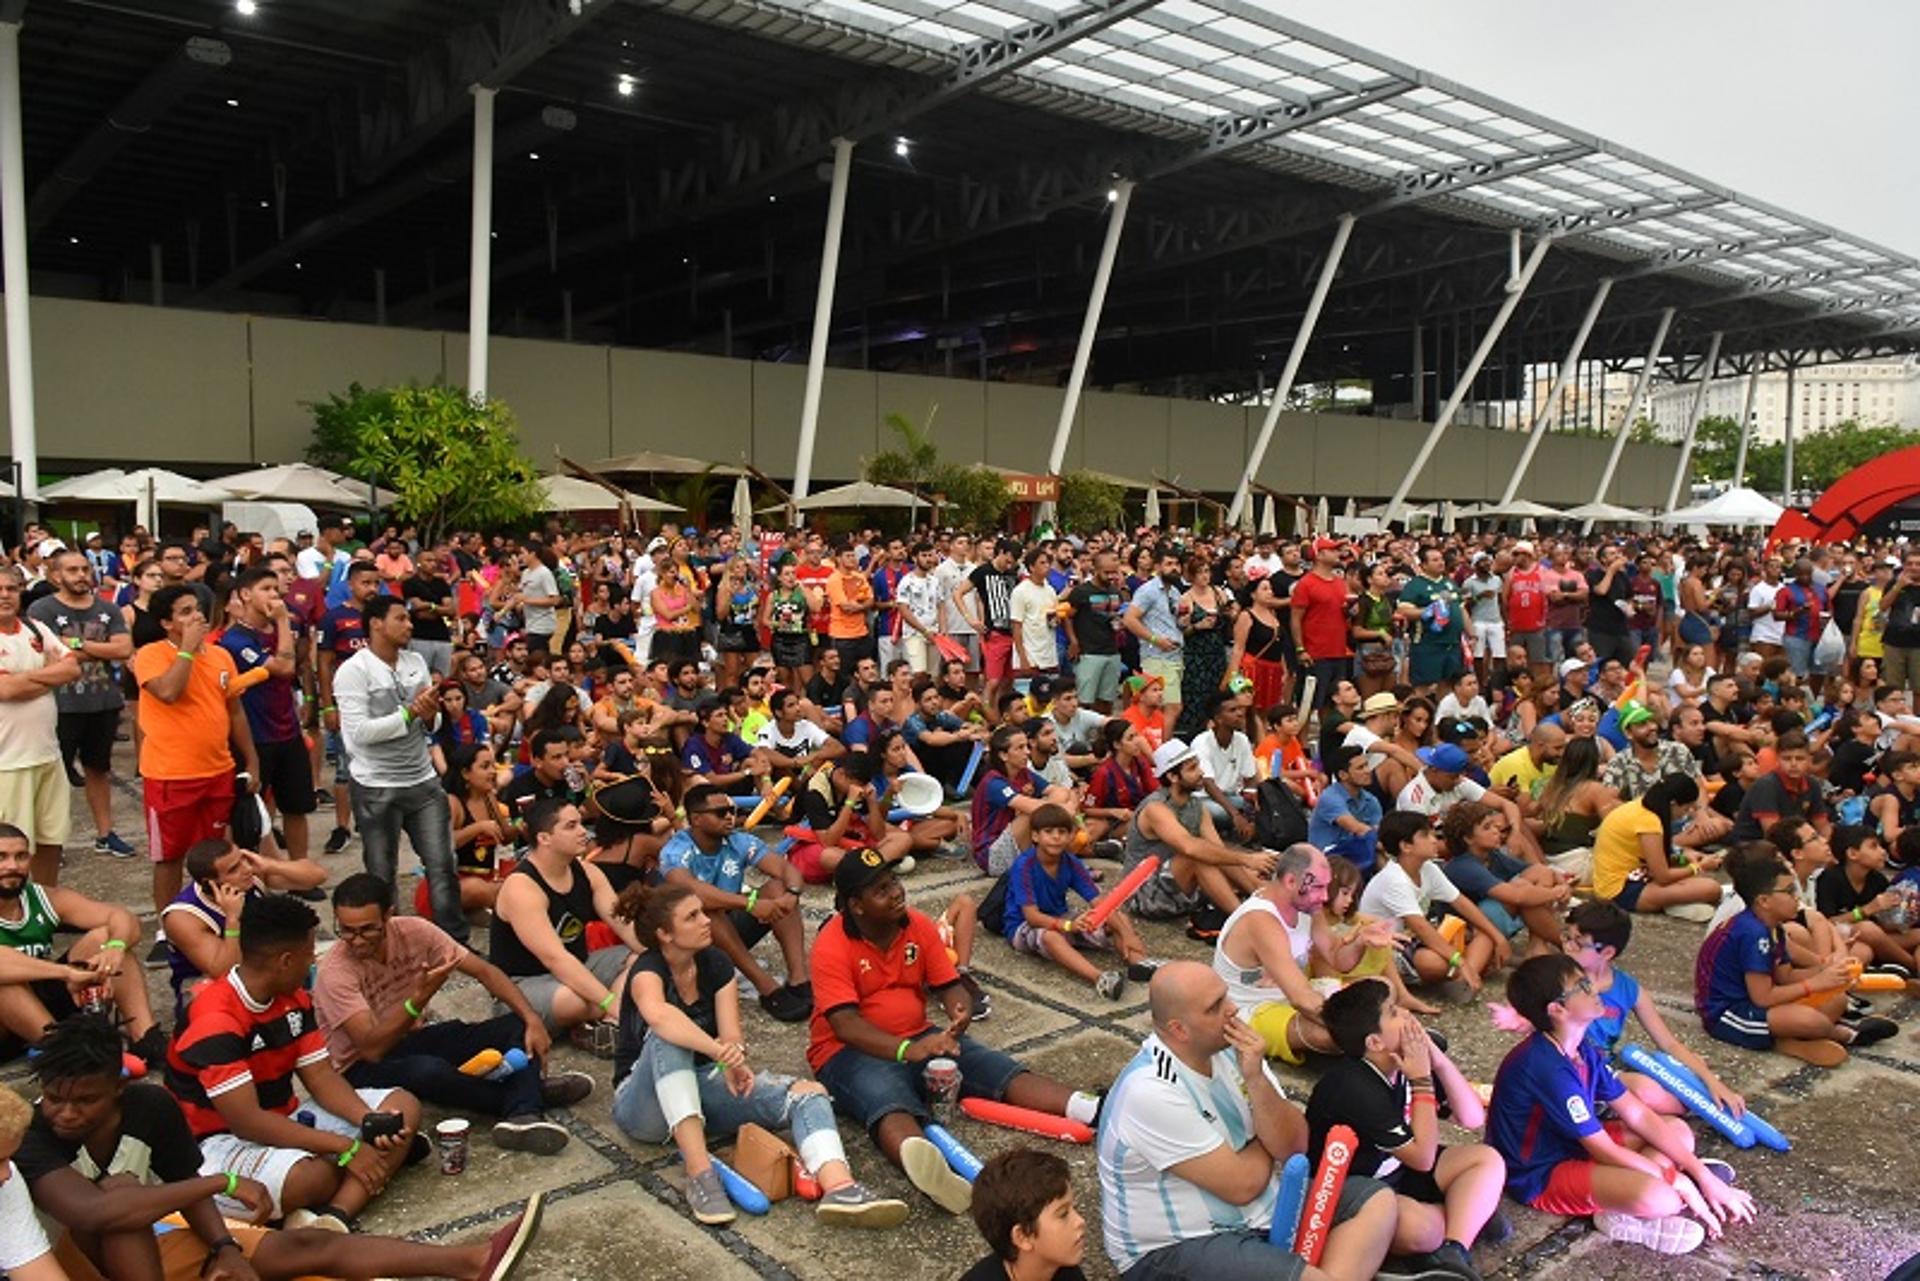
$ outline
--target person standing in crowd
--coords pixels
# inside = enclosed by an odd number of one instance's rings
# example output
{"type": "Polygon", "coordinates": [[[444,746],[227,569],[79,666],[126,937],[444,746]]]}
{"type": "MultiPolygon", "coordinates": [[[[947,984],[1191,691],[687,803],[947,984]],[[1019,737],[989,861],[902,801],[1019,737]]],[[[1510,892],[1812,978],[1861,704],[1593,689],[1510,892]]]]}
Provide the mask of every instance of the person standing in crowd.
{"type": "Polygon", "coordinates": [[[975,566],[956,591],[952,601],[979,637],[985,683],[983,694],[986,708],[997,709],[1000,697],[1012,686],[1015,659],[1012,633],[1011,596],[1019,580],[1016,570],[1021,550],[1018,540],[1003,538],[994,541],[989,559],[975,566]]]}
{"type": "Polygon", "coordinates": [[[1291,635],[1303,668],[1316,678],[1314,710],[1324,707],[1335,685],[1352,676],[1352,649],[1349,616],[1350,599],[1342,557],[1347,548],[1344,542],[1321,536],[1312,542],[1313,566],[1293,584],[1289,595],[1291,635]]]}
{"type": "Polygon", "coordinates": [[[525,638],[531,653],[551,652],[559,626],[558,611],[566,605],[555,572],[558,562],[555,552],[543,543],[530,541],[522,550],[519,587],[513,604],[521,611],[525,638]]]}
{"type": "Polygon", "coordinates": [[[1417,629],[1410,657],[1410,682],[1423,693],[1431,695],[1443,682],[1449,684],[1465,667],[1462,644],[1467,618],[1459,589],[1445,572],[1445,556],[1439,547],[1426,547],[1420,554],[1420,570],[1403,587],[1396,606],[1397,614],[1417,629]]]}
{"type": "Polygon", "coordinates": [[[110,664],[126,662],[133,656],[134,643],[122,614],[96,594],[92,564],[83,553],[62,549],[49,558],[46,572],[55,592],[36,601],[27,611],[30,618],[53,631],[78,662],[78,673],[72,681],[53,688],[59,755],[70,781],[77,763],[95,830],[94,852],[126,859],[135,850],[113,830],[111,808],[112,751],[126,700],[110,664]]]}
{"type": "Polygon", "coordinates": [[[913,544],[911,568],[895,582],[892,592],[896,625],[900,628],[899,647],[914,676],[930,675],[937,671],[940,653],[935,643],[940,627],[942,589],[934,573],[938,556],[930,542],[920,541],[913,544]]]}
{"type": "Polygon", "coordinates": [[[840,653],[844,667],[853,668],[859,659],[876,655],[874,615],[885,606],[876,599],[871,581],[861,570],[857,550],[851,542],[835,549],[835,571],[824,581],[829,617],[827,631],[834,648],[840,653]]]}
{"type": "Polygon", "coordinates": [[[435,548],[422,551],[414,562],[414,571],[398,586],[414,621],[412,648],[426,659],[430,670],[443,680],[452,675],[452,626],[456,619],[453,589],[444,575],[443,549],[435,548]]]}
{"type": "Polygon", "coordinates": [[[1586,628],[1588,641],[1593,648],[1595,665],[1615,658],[1624,665],[1631,661],[1634,651],[1631,624],[1633,566],[1623,548],[1617,544],[1609,544],[1601,549],[1599,565],[1587,572],[1586,628]]]}
{"type": "Polygon", "coordinates": [[[1545,680],[1550,672],[1547,621],[1549,609],[1549,577],[1546,568],[1536,560],[1533,543],[1521,539],[1512,545],[1513,565],[1506,578],[1503,601],[1508,642],[1524,647],[1536,683],[1545,680]]]}
{"type": "Polygon", "coordinates": [[[1104,716],[1110,714],[1118,694],[1121,670],[1117,630],[1127,601],[1118,555],[1104,549],[1093,554],[1091,576],[1072,587],[1066,599],[1069,612],[1069,651],[1081,703],[1104,716]]]}
{"type": "Polygon", "coordinates": [[[1495,566],[1494,558],[1489,553],[1481,552],[1472,557],[1472,571],[1462,584],[1471,630],[1470,644],[1476,673],[1482,686],[1490,689],[1503,678],[1506,670],[1507,630],[1503,609],[1503,581],[1495,566]]]}
{"type": "Polygon", "coordinates": [[[1059,672],[1059,656],[1054,630],[1059,598],[1050,583],[1051,559],[1044,547],[1036,547],[1027,553],[1025,564],[1027,575],[1010,591],[1008,604],[1014,655],[1013,671],[1024,678],[1049,677],[1059,672]]]}
{"type": "MultiPolygon", "coordinates": [[[[309,856],[309,817],[317,806],[309,756],[299,723],[295,697],[296,645],[301,634],[280,594],[280,577],[274,569],[262,566],[244,571],[235,584],[238,609],[219,639],[243,677],[259,668],[266,676],[240,694],[262,771],[257,781],[262,795],[271,795],[282,819],[287,856],[302,861],[309,856]]],[[[325,894],[317,889],[300,893],[310,901],[321,901],[325,894]]]]}
{"type": "Polygon", "coordinates": [[[423,657],[409,649],[413,620],[403,600],[381,596],[369,600],[362,611],[367,646],[341,665],[333,680],[343,738],[351,759],[349,782],[355,821],[362,835],[364,868],[392,887],[398,871],[399,838],[403,831],[424,867],[435,921],[457,941],[465,943],[469,928],[461,906],[448,804],[431,760],[432,733],[439,717],[439,689],[423,657]]]}
{"type": "Polygon", "coordinates": [[[1183,694],[1181,682],[1184,668],[1183,628],[1176,605],[1184,589],[1179,551],[1169,546],[1156,555],[1155,575],[1136,590],[1122,617],[1123,626],[1140,640],[1141,674],[1150,679],[1157,678],[1161,685],[1166,725],[1176,724],[1183,694]]]}

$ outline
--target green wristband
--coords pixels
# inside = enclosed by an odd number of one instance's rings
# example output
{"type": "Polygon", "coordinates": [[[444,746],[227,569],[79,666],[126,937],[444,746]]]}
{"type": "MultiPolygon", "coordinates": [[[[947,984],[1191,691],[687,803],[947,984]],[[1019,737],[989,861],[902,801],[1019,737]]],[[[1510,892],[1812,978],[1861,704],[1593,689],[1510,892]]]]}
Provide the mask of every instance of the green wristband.
{"type": "Polygon", "coordinates": [[[347,1167],[357,1155],[362,1146],[361,1139],[355,1138],[348,1149],[337,1157],[337,1165],[342,1168],[347,1167]]]}
{"type": "Polygon", "coordinates": [[[423,1011],[415,1005],[411,998],[403,999],[403,1010],[413,1019],[417,1020],[423,1017],[423,1011]]]}
{"type": "Polygon", "coordinates": [[[223,937],[229,939],[237,939],[241,936],[239,929],[230,927],[223,930],[223,937]]]}
{"type": "Polygon", "coordinates": [[[1455,969],[1459,968],[1464,962],[1464,955],[1457,950],[1449,956],[1450,966],[1455,969]]]}
{"type": "Polygon", "coordinates": [[[235,1173],[228,1171],[225,1175],[227,1182],[225,1193],[227,1197],[232,1198],[236,1195],[239,1181],[238,1177],[235,1173]]]}
{"type": "Polygon", "coordinates": [[[759,895],[759,887],[755,886],[748,890],[746,896],[746,910],[752,912],[756,905],[759,895]]]}
{"type": "Polygon", "coordinates": [[[897,1048],[895,1057],[897,1063],[904,1063],[907,1051],[912,1042],[910,1038],[901,1040],[897,1048]]]}
{"type": "Polygon", "coordinates": [[[110,938],[101,944],[102,950],[118,950],[123,952],[127,950],[128,945],[127,941],[115,938],[110,938]]]}
{"type": "Polygon", "coordinates": [[[605,996],[598,1003],[598,1008],[603,1012],[607,1011],[613,1004],[617,998],[617,991],[613,990],[609,990],[605,996]]]}

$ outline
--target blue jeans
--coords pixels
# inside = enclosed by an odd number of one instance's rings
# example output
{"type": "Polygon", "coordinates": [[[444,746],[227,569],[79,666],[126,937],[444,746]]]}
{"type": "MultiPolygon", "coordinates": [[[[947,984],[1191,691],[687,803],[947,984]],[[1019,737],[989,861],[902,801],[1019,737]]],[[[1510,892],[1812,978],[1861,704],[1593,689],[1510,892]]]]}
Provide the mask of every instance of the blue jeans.
{"type": "Polygon", "coordinates": [[[1491,898],[1476,901],[1476,904],[1494,927],[1504,936],[1511,939],[1524,928],[1524,923],[1513,912],[1497,901],[1491,898]]]}
{"type": "Polygon", "coordinates": [[[845,1159],[828,1095],[815,1092],[794,1093],[795,1077],[756,1071],[752,1087],[744,1097],[733,1094],[723,1074],[696,1067],[693,1052],[650,1032],[630,1073],[617,1086],[611,1115],[623,1133],[636,1140],[655,1144],[668,1142],[675,1127],[690,1116],[700,1116],[708,1133],[730,1135],[749,1122],[774,1130],[792,1127],[794,1142],[809,1170],[817,1172],[827,1161],[845,1159]]]}
{"type": "Polygon", "coordinates": [[[1813,654],[1817,643],[1805,638],[1788,635],[1783,638],[1783,649],[1791,671],[1797,676],[1806,677],[1813,668],[1813,654]]]}
{"type": "MultiPolygon", "coordinates": [[[[922,1063],[895,1063],[846,1046],[814,1073],[831,1094],[835,1109],[862,1124],[870,1132],[888,1115],[905,1112],[923,1124],[932,1119],[927,1107],[922,1063]]],[[[980,1097],[996,1101],[1002,1099],[1011,1080],[1028,1069],[1009,1056],[962,1035],[957,1061],[962,1077],[960,1094],[964,1097],[980,1097]]],[[[912,1039],[930,1035],[936,1030],[930,1027],[912,1039]]]]}
{"type": "Polygon", "coordinates": [[[444,789],[436,778],[405,787],[370,787],[349,779],[353,816],[362,838],[365,870],[394,886],[400,834],[404,831],[426,871],[434,921],[459,942],[466,943],[470,929],[462,909],[454,857],[451,820],[444,789]]]}

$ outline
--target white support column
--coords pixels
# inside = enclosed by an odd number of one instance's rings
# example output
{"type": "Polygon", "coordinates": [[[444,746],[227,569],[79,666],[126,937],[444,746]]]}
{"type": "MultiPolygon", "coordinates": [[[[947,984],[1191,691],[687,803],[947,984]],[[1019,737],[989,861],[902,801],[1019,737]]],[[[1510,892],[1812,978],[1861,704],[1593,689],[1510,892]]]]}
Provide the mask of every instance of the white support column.
{"type": "MultiPolygon", "coordinates": [[[[1642,368],[1631,391],[1607,461],[1603,470],[1592,501],[1598,503],[1607,501],[1607,495],[1633,427],[1636,415],[1647,393],[1651,379],[1676,311],[1670,307],[1662,311],[1642,368]]],[[[1583,522],[1582,535],[1590,533],[1594,522],[1590,520],[1583,522]]]]}
{"type": "Polygon", "coordinates": [[[1782,505],[1789,507],[1793,506],[1794,476],[1795,385],[1797,366],[1790,363],[1787,368],[1786,387],[1786,411],[1784,422],[1783,492],[1782,505]]]}
{"type": "Polygon", "coordinates": [[[1333,243],[1327,255],[1294,340],[1229,510],[1227,521],[1229,525],[1237,523],[1249,499],[1250,487],[1259,471],[1336,274],[1355,223],[1355,215],[1348,213],[1340,216],[1333,243]]]}
{"type": "Polygon", "coordinates": [[[4,271],[4,318],[12,456],[20,470],[20,498],[30,504],[39,500],[38,463],[31,340],[18,42],[20,23],[0,23],[0,270],[4,271]]]}
{"type": "Polygon", "coordinates": [[[496,89],[477,84],[470,89],[474,97],[474,119],[471,220],[469,324],[467,391],[474,400],[484,400],[487,393],[490,310],[493,179],[494,110],[496,89]]]}
{"type": "Polygon", "coordinates": [[[1048,474],[1058,475],[1063,465],[1075,417],[1126,219],[1134,182],[1119,179],[1113,190],[1108,223],[1064,398],[1048,458],[1048,474]]]}
{"type": "Polygon", "coordinates": [[[1698,426],[1704,411],[1708,390],[1715,371],[1723,336],[1721,332],[1715,331],[1711,337],[1708,350],[1701,366],[1699,383],[1689,410],[1688,419],[1670,487],[1666,510],[1672,512],[1678,508],[1682,486],[1685,484],[1698,426]]]}
{"type": "Polygon", "coordinates": [[[835,138],[829,198],[804,394],[792,498],[796,501],[808,497],[819,409],[830,330],[853,142],[843,138],[835,138]]]}
{"type": "Polygon", "coordinates": [[[1748,377],[1739,424],[1739,433],[1733,487],[1743,487],[1752,423],[1753,413],[1760,373],[1760,361],[1757,355],[1748,377]]]}
{"type": "Polygon", "coordinates": [[[1613,282],[1611,278],[1603,278],[1578,328],[1566,355],[1553,380],[1543,403],[1537,406],[1523,451],[1510,477],[1500,500],[1502,506],[1513,501],[1528,471],[1545,432],[1547,420],[1557,414],[1559,399],[1576,370],[1585,345],[1610,292],[1613,282]]]}
{"type": "Polygon", "coordinates": [[[1483,364],[1497,343],[1551,245],[1551,238],[1543,237],[1536,244],[1517,275],[1508,282],[1506,296],[1443,406],[1416,456],[1387,505],[1385,520],[1389,524],[1398,518],[1409,492],[1428,462],[1468,393],[1483,364]]]}

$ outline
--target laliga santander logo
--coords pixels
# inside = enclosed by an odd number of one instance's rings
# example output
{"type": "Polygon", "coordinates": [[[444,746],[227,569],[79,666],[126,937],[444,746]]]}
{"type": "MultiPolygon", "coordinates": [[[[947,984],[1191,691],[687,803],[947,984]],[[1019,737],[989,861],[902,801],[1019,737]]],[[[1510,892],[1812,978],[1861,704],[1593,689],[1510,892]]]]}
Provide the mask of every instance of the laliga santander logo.
{"type": "Polygon", "coordinates": [[[1357,1135],[1349,1126],[1336,1126],[1329,1133],[1315,1177],[1306,1211],[1300,1224],[1293,1249],[1311,1266],[1316,1266],[1327,1242],[1337,1201],[1355,1154],[1357,1135]]]}

